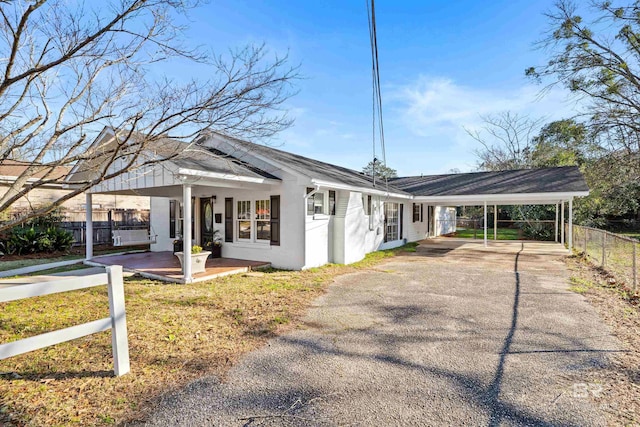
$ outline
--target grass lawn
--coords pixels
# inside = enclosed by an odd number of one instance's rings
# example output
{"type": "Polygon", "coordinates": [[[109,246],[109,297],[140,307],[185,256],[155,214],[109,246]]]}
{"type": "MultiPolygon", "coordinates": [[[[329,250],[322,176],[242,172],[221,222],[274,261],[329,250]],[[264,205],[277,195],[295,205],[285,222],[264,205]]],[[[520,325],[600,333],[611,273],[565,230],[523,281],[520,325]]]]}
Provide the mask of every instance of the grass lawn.
{"type": "MultiPolygon", "coordinates": [[[[497,228],[497,234],[498,240],[517,240],[521,239],[518,229],[504,228],[497,228]]],[[[474,238],[474,230],[472,229],[458,228],[452,237],[467,238],[474,238]]],[[[484,229],[477,229],[476,231],[475,238],[480,239],[484,239],[484,229]]],[[[494,231],[493,227],[487,229],[487,233],[488,239],[493,240],[494,238],[494,231]]]]}
{"type": "MultiPolygon", "coordinates": [[[[299,321],[311,301],[317,297],[336,276],[372,266],[402,251],[415,251],[415,243],[402,248],[369,254],[363,261],[352,265],[330,265],[305,271],[270,271],[229,276],[206,282],[187,285],[170,284],[133,277],[125,279],[126,306],[131,365],[131,373],[118,378],[112,376],[111,333],[101,333],[8,359],[0,362],[0,425],[99,425],[114,424],[142,417],[159,395],[206,375],[223,375],[244,354],[259,347],[268,339],[289,328],[304,327],[299,321]]],[[[108,316],[108,307],[106,286],[0,304],[0,342],[7,342],[101,318],[108,316]]]]}
{"type": "Polygon", "coordinates": [[[640,232],[636,231],[632,231],[634,232],[628,231],[630,232],[621,232],[617,233],[619,234],[636,239],[640,240],[640,232]]]}

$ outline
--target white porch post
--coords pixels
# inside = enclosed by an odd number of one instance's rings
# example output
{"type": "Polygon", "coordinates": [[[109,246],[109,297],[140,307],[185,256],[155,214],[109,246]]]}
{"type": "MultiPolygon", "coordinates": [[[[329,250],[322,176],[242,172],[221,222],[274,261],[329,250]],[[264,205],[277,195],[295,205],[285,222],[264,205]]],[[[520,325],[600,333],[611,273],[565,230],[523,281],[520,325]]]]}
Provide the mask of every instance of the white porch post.
{"type": "Polygon", "coordinates": [[[498,215],[497,209],[497,205],[494,205],[494,240],[497,240],[497,213],[498,215]]]}
{"type": "Polygon", "coordinates": [[[183,275],[185,283],[192,283],[191,258],[192,234],[191,221],[192,223],[191,204],[191,185],[184,184],[183,187],[183,262],[183,275]]]}
{"type": "Polygon", "coordinates": [[[86,197],[85,208],[86,212],[85,225],[86,223],[85,232],[85,237],[86,259],[89,260],[93,257],[93,230],[92,207],[92,193],[86,193],[86,197]]]}
{"type": "Polygon", "coordinates": [[[573,232],[572,228],[573,222],[573,198],[572,198],[570,199],[569,200],[569,209],[568,230],[568,248],[571,252],[573,248],[573,232]]]}
{"type": "Polygon", "coordinates": [[[484,205],[484,246],[486,247],[488,246],[487,237],[487,203],[485,200],[484,205]]]}
{"type": "Polygon", "coordinates": [[[565,231],[564,226],[565,212],[564,201],[562,201],[561,208],[561,219],[560,223],[561,231],[561,243],[564,247],[565,239],[565,231]]]}
{"type": "Polygon", "coordinates": [[[558,205],[556,202],[555,207],[555,241],[557,244],[558,240],[558,226],[559,214],[558,209],[558,205]]]}

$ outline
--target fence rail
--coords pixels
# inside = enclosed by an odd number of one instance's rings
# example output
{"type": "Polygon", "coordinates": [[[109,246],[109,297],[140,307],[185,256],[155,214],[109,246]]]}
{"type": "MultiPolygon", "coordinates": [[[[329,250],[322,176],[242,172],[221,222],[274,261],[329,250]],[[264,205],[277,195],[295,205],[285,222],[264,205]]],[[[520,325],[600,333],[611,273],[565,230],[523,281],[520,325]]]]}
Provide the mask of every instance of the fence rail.
{"type": "MultiPolygon", "coordinates": [[[[94,245],[107,244],[112,244],[112,231],[119,229],[141,229],[149,231],[150,227],[149,217],[150,211],[146,209],[95,209],[92,214],[93,222],[93,241],[94,245]]],[[[87,240],[86,231],[86,211],[64,210],[64,220],[59,223],[59,227],[73,234],[74,237],[73,246],[84,246],[87,240]]]]}
{"type": "Polygon", "coordinates": [[[126,374],[130,369],[123,280],[122,271],[122,266],[111,266],[106,268],[106,273],[101,273],[73,278],[62,278],[58,280],[33,283],[20,283],[20,278],[14,286],[0,288],[0,303],[33,297],[82,289],[107,284],[110,315],[105,318],[47,333],[0,345],[0,360],[35,350],[111,329],[112,333],[112,344],[114,363],[114,371],[117,376],[126,374]]]}
{"type": "Polygon", "coordinates": [[[638,269],[639,265],[638,258],[640,250],[640,242],[629,237],[594,228],[576,225],[573,225],[573,248],[584,253],[588,260],[612,273],[617,279],[629,285],[635,291],[637,290],[639,277],[639,273],[638,269]]]}

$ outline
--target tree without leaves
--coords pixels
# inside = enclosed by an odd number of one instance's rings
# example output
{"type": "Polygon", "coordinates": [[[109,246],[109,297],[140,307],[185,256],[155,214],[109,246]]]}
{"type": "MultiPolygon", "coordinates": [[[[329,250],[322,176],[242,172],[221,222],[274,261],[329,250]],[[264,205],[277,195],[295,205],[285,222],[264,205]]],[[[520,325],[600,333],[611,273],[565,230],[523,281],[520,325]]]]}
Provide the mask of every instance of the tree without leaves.
{"type": "Polygon", "coordinates": [[[80,162],[93,168],[91,178],[78,182],[71,192],[57,201],[0,226],[0,231],[30,218],[44,214],[97,183],[146,164],[162,161],[175,155],[166,142],[168,137],[190,139],[202,131],[209,129],[235,136],[257,139],[268,138],[292,123],[279,108],[291,94],[291,82],[298,77],[296,67],[287,66],[287,57],[267,60],[264,46],[243,48],[224,55],[208,55],[204,51],[184,48],[181,41],[182,27],[175,24],[178,18],[198,5],[196,0],[114,0],[110,2],[87,2],[75,6],[63,0],[21,1],[0,3],[0,100],[0,162],[19,154],[32,163],[0,199],[0,213],[33,190],[57,180],[55,167],[76,165],[80,162]],[[208,69],[209,80],[152,78],[160,63],[187,69],[191,64],[208,69]],[[113,130],[117,138],[106,146],[89,148],[94,136],[106,126],[113,130]],[[157,155],[140,157],[149,150],[157,155]]]}
{"type": "Polygon", "coordinates": [[[397,177],[397,171],[375,160],[368,163],[362,170],[365,175],[369,176],[373,176],[374,172],[376,179],[380,178],[384,179],[393,178],[397,177]]]}
{"type": "Polygon", "coordinates": [[[482,117],[484,124],[482,131],[465,130],[471,137],[481,144],[483,148],[474,152],[479,159],[478,167],[482,170],[494,171],[527,168],[531,167],[532,139],[540,127],[541,119],[534,120],[508,111],[499,114],[482,117]]]}

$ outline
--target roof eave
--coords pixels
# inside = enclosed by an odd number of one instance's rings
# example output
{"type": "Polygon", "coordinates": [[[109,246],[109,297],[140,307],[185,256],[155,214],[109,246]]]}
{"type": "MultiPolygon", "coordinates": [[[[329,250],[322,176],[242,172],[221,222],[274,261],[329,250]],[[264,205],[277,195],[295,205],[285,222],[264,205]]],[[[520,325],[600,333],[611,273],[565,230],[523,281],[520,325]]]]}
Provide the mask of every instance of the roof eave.
{"type": "Polygon", "coordinates": [[[504,205],[515,204],[550,204],[561,203],[572,199],[576,197],[585,197],[589,195],[589,190],[585,191],[554,192],[538,193],[522,193],[500,194],[484,194],[462,195],[428,196],[414,196],[416,201],[444,204],[464,205],[465,204],[483,204],[483,203],[504,205]]]}
{"type": "Polygon", "coordinates": [[[342,183],[338,183],[327,181],[315,179],[311,179],[312,184],[316,185],[320,187],[334,188],[340,190],[347,190],[361,192],[363,193],[379,195],[387,197],[392,197],[406,199],[411,199],[415,197],[411,195],[406,193],[400,193],[372,188],[363,187],[350,185],[342,183]]]}

